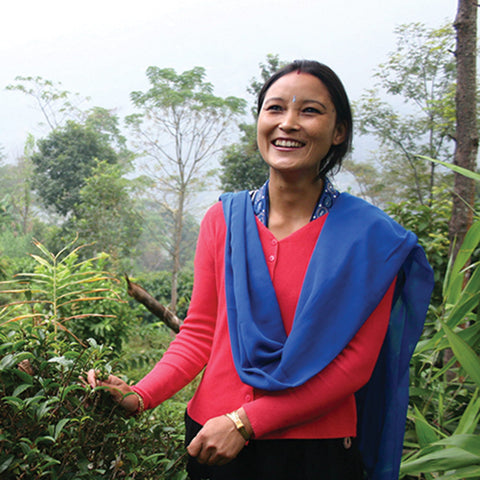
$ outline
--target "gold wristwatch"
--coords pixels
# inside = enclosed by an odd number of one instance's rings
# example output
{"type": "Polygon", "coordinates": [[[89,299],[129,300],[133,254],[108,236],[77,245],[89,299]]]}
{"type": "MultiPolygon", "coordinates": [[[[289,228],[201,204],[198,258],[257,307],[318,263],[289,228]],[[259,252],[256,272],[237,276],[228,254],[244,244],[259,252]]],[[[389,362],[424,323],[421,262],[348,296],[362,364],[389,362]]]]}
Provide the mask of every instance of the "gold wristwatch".
{"type": "Polygon", "coordinates": [[[234,411],[225,415],[235,424],[235,426],[239,432],[245,440],[246,441],[248,441],[250,437],[244,425],[237,412],[238,411],[234,411]]]}

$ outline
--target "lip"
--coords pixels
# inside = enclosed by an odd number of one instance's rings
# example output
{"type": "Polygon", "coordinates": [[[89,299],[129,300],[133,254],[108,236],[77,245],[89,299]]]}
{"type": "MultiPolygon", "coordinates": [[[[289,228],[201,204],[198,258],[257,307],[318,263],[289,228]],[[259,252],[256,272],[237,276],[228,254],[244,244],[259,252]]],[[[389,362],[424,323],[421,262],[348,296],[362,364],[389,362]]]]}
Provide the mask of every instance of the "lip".
{"type": "Polygon", "coordinates": [[[305,142],[292,138],[279,137],[272,140],[271,143],[275,148],[283,150],[297,150],[305,146],[305,142]]]}

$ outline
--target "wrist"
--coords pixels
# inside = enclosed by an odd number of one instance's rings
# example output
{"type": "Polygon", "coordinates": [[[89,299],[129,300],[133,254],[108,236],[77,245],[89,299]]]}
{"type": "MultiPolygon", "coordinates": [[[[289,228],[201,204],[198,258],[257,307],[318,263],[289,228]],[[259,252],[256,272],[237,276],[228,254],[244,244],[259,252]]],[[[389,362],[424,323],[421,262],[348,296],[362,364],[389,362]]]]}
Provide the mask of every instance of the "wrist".
{"type": "Polygon", "coordinates": [[[140,394],[132,390],[124,398],[124,408],[128,410],[130,416],[137,416],[141,415],[144,411],[145,407],[143,399],[140,394]]]}
{"type": "Polygon", "coordinates": [[[248,433],[250,438],[254,437],[254,431],[246,412],[245,411],[243,407],[239,409],[238,408],[237,412],[248,433]]]}
{"type": "Polygon", "coordinates": [[[241,434],[245,441],[249,441],[251,437],[252,432],[250,426],[249,430],[244,422],[240,416],[238,411],[232,411],[234,412],[227,413],[226,416],[234,423],[235,427],[240,434],[241,434]]]}

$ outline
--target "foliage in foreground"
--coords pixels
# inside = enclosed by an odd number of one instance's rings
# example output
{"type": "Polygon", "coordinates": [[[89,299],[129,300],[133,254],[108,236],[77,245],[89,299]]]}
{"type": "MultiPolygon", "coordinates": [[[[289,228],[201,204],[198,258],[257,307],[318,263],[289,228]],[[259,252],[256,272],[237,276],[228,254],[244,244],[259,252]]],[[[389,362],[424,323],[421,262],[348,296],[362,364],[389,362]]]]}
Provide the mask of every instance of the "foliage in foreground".
{"type": "MultiPolygon", "coordinates": [[[[423,338],[419,343],[412,361],[411,406],[405,440],[405,454],[401,468],[402,478],[412,478],[454,480],[480,478],[480,355],[480,323],[479,319],[480,285],[480,263],[472,261],[480,242],[480,220],[477,216],[469,231],[454,262],[449,264],[443,284],[443,301],[441,305],[432,307],[423,338]],[[444,351],[450,347],[455,356],[450,360],[445,362],[444,351]]],[[[480,175],[475,175],[476,180],[480,182],[480,175]]],[[[464,172],[471,176],[475,174],[464,172]]]]}
{"type": "Polygon", "coordinates": [[[395,203],[389,203],[385,211],[403,226],[417,235],[419,243],[425,251],[428,260],[434,272],[435,286],[431,303],[436,306],[443,302],[442,291],[442,286],[447,269],[450,243],[448,235],[448,228],[452,205],[449,190],[434,189],[435,194],[430,205],[420,205],[414,200],[410,199],[395,203]]]}
{"type": "Polygon", "coordinates": [[[95,324],[104,318],[114,329],[116,316],[122,305],[109,285],[110,280],[104,271],[95,269],[95,261],[75,263],[75,250],[54,256],[43,249],[43,255],[36,256],[37,268],[34,272],[22,275],[22,284],[1,292],[11,300],[0,308],[0,477],[5,480],[22,479],[114,479],[118,478],[145,479],[181,479],[186,477],[183,471],[182,418],[185,406],[184,402],[170,402],[139,419],[126,418],[107,393],[98,388],[93,391],[82,382],[88,369],[95,368],[108,375],[117,360],[112,340],[114,336],[104,335],[105,346],[92,339],[81,338],[73,332],[76,321],[88,325],[88,318],[95,324]],[[105,287],[99,289],[97,282],[101,282],[105,287]]]}

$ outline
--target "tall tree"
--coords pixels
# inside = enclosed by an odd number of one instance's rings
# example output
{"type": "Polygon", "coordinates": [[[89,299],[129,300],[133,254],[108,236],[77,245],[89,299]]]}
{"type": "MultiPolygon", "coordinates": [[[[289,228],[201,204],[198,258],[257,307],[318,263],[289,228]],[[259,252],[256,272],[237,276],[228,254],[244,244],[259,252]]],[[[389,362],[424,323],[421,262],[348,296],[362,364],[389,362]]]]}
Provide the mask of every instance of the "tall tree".
{"type": "Polygon", "coordinates": [[[6,87],[7,90],[18,91],[32,98],[40,111],[49,130],[53,130],[64,125],[67,120],[78,121],[83,121],[85,118],[84,110],[79,107],[88,100],[77,93],[73,93],[62,88],[61,83],[52,81],[39,76],[16,76],[15,82],[6,87]]]}
{"type": "Polygon", "coordinates": [[[34,187],[46,207],[52,207],[59,213],[65,216],[75,211],[76,206],[80,200],[80,190],[85,184],[87,178],[91,176],[99,161],[106,161],[110,163],[116,163],[118,159],[117,153],[96,130],[69,120],[65,126],[54,130],[45,138],[38,141],[38,151],[31,156],[35,171],[34,180],[34,187]]]}
{"type": "MultiPolygon", "coordinates": [[[[454,163],[469,170],[475,170],[478,149],[477,102],[476,97],[477,15],[478,3],[471,0],[459,0],[457,14],[454,25],[456,32],[456,54],[457,76],[456,103],[456,145],[454,163]]],[[[456,238],[456,253],[472,223],[473,218],[475,190],[475,181],[460,174],[455,174],[452,215],[449,227],[449,235],[452,240],[456,238]]]]}
{"type": "Polygon", "coordinates": [[[26,235],[31,232],[33,221],[33,211],[35,204],[35,197],[31,187],[33,172],[33,166],[30,159],[34,148],[34,138],[29,134],[24,149],[24,154],[16,159],[16,163],[10,163],[0,167],[0,199],[7,205],[11,215],[12,222],[11,229],[18,235],[26,235]]]}
{"type": "Polygon", "coordinates": [[[450,25],[435,29],[429,29],[419,23],[399,26],[396,30],[398,47],[376,71],[377,87],[366,92],[354,106],[359,133],[373,135],[379,141],[383,154],[377,155],[381,160],[374,165],[378,173],[375,177],[366,177],[368,191],[374,194],[378,203],[405,198],[414,198],[421,204],[431,204],[438,175],[435,164],[417,157],[421,155],[450,161],[452,155],[455,117],[454,112],[455,64],[453,53],[454,33],[450,25]],[[380,98],[380,92],[389,98],[388,102],[380,98]]]}
{"type": "Polygon", "coordinates": [[[163,69],[152,66],[147,69],[147,77],[151,87],[146,92],[136,91],[131,93],[131,100],[140,113],[127,117],[127,122],[131,127],[138,141],[137,146],[143,155],[148,158],[147,171],[155,183],[155,193],[158,199],[171,213],[174,219],[171,235],[172,281],[171,307],[174,311],[177,301],[178,276],[181,266],[181,239],[188,202],[203,189],[208,179],[213,173],[213,159],[224,143],[229,130],[240,115],[244,113],[245,101],[235,97],[224,98],[213,95],[213,85],[205,80],[205,68],[195,67],[180,74],[170,68],[163,69]]]}

